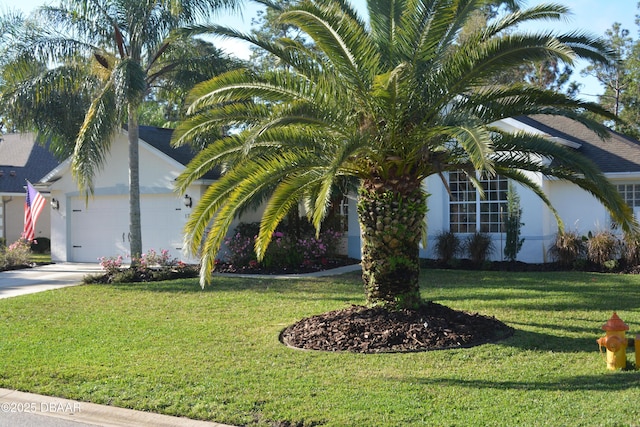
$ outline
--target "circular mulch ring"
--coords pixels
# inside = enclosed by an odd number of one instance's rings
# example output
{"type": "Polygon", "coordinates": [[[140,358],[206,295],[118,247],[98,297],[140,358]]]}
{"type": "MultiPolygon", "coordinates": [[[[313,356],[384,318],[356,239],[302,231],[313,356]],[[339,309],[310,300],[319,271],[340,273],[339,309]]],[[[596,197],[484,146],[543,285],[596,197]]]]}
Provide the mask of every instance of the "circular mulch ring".
{"type": "Polygon", "coordinates": [[[470,347],[507,338],[512,335],[513,329],[493,317],[453,310],[437,303],[428,302],[416,310],[391,311],[380,307],[369,308],[355,305],[343,310],[338,310],[303,319],[281,331],[280,340],[287,346],[302,349],[328,351],[343,351],[363,353],[410,352],[470,347]]]}

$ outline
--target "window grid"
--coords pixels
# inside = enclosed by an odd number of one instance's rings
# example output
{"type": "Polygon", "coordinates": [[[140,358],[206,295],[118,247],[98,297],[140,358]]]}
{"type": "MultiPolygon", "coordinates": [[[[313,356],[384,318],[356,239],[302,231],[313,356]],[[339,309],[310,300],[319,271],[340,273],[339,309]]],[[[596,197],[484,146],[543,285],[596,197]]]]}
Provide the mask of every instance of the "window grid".
{"type": "Polygon", "coordinates": [[[451,192],[450,207],[450,231],[456,233],[473,233],[477,231],[488,233],[502,233],[501,209],[505,206],[508,188],[508,180],[500,176],[490,178],[480,177],[479,181],[485,194],[483,199],[463,172],[458,171],[449,173],[449,184],[451,192]]]}
{"type": "Polygon", "coordinates": [[[617,184],[617,189],[620,194],[626,203],[632,208],[636,207],[640,207],[640,184],[617,184]]]}

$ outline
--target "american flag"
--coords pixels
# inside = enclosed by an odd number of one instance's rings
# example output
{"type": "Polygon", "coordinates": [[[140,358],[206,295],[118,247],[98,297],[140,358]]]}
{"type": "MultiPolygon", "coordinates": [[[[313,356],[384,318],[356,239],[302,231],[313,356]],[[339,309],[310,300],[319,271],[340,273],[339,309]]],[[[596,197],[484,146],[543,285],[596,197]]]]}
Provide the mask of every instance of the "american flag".
{"type": "Polygon", "coordinates": [[[22,237],[28,241],[33,241],[35,238],[35,225],[38,218],[45,205],[46,202],[43,196],[27,181],[27,190],[25,204],[24,229],[22,237]]]}

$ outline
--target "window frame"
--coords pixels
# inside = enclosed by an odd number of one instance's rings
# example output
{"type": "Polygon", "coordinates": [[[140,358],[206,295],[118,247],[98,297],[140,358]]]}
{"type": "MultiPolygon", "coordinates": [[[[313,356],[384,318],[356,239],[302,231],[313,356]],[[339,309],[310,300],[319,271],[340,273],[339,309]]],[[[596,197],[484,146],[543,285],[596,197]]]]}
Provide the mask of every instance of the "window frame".
{"type": "Polygon", "coordinates": [[[480,193],[471,182],[463,171],[449,172],[448,183],[450,192],[449,196],[448,211],[449,231],[454,233],[469,234],[480,232],[488,234],[506,234],[504,227],[504,213],[506,209],[509,179],[499,175],[491,177],[476,175],[484,191],[484,197],[480,197],[480,193]]]}

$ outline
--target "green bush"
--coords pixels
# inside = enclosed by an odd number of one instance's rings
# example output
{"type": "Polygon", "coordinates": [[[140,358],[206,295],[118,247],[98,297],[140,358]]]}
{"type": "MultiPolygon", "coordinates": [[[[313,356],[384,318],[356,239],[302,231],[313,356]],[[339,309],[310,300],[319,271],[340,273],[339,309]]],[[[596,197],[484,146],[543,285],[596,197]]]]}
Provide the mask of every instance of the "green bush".
{"type": "Polygon", "coordinates": [[[556,233],[556,238],[554,242],[547,251],[554,260],[563,266],[568,267],[573,267],[577,260],[584,258],[585,250],[585,246],[584,239],[575,231],[565,231],[556,233]]]}
{"type": "Polygon", "coordinates": [[[441,231],[436,237],[435,250],[439,260],[448,265],[452,265],[453,261],[458,257],[462,250],[462,243],[459,237],[454,233],[450,231],[441,231]]]}
{"type": "Polygon", "coordinates": [[[487,233],[477,232],[467,238],[465,246],[470,259],[477,266],[481,266],[489,257],[495,249],[492,239],[487,233]]]}

